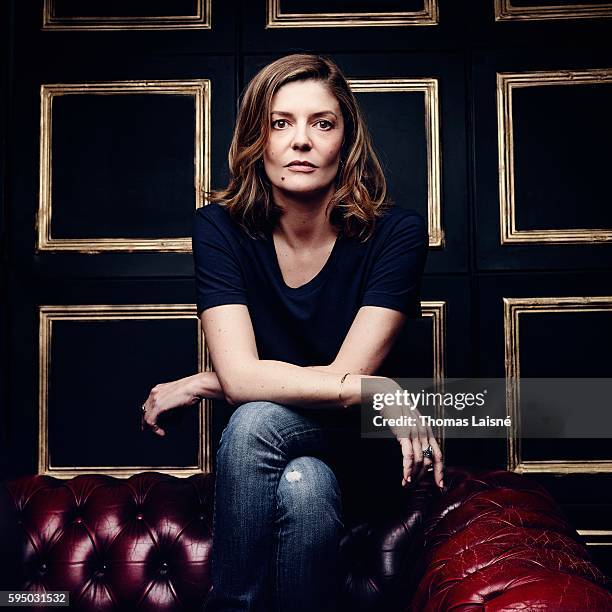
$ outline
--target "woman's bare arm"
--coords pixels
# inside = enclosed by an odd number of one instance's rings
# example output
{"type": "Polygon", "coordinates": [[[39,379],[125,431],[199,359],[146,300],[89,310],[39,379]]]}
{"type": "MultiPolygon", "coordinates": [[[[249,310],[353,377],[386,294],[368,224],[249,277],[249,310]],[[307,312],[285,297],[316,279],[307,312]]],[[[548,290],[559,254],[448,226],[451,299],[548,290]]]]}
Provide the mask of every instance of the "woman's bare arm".
{"type": "MultiPolygon", "coordinates": [[[[259,359],[248,309],[245,305],[223,305],[205,310],[201,316],[205,336],[219,380],[227,401],[235,405],[254,400],[265,400],[306,407],[336,406],[361,402],[361,379],[371,377],[365,374],[352,374],[346,377],[343,399],[338,398],[340,374],[276,361],[259,359]]],[[[373,372],[378,369],[394,343],[405,320],[405,315],[394,310],[378,307],[361,307],[332,367],[350,368],[345,371],[373,372]]],[[[443,463],[442,454],[430,428],[411,427],[408,432],[400,432],[397,439],[401,446],[403,458],[403,486],[407,485],[413,475],[419,478],[429,466],[433,466],[435,482],[443,487],[443,463]],[[422,450],[429,445],[434,449],[433,461],[423,456],[422,450]]]]}
{"type": "MultiPolygon", "coordinates": [[[[332,363],[302,368],[283,362],[264,362],[268,366],[279,366],[286,371],[286,365],[294,372],[316,372],[335,375],[338,380],[336,391],[340,391],[339,379],[347,372],[351,372],[342,385],[342,399],[345,404],[359,404],[361,377],[353,375],[374,375],[391,348],[405,319],[403,313],[380,307],[366,306],[360,308],[338,353],[332,363]]],[[[195,404],[202,399],[227,399],[224,389],[216,372],[203,372],[179,380],[157,385],[152,389],[148,404],[152,411],[152,416],[181,405],[195,404]]],[[[334,400],[330,403],[320,399],[313,401],[307,400],[307,405],[340,406],[340,401],[333,386],[334,400]]],[[[253,358],[260,362],[255,344],[251,348],[253,358]]],[[[280,386],[286,386],[284,378],[280,386]]],[[[309,377],[305,384],[314,379],[309,377]]],[[[300,404],[298,399],[294,404],[300,404]]]]}
{"type": "Polygon", "coordinates": [[[322,371],[338,373],[350,372],[356,374],[375,375],[393,346],[406,320],[406,315],[398,311],[376,306],[364,306],[359,309],[338,353],[331,364],[318,366],[308,366],[322,371]]]}
{"type": "Polygon", "coordinates": [[[339,397],[341,376],[347,372],[333,372],[326,364],[320,368],[303,367],[280,361],[259,359],[252,325],[247,306],[239,304],[228,304],[207,309],[201,314],[202,329],[221,388],[228,403],[235,406],[249,401],[264,400],[311,408],[332,407],[359,402],[361,376],[354,374],[346,378],[342,388],[342,398],[339,397]]]}
{"type": "MultiPolygon", "coordinates": [[[[259,359],[248,309],[243,305],[224,305],[206,310],[200,318],[216,372],[205,372],[165,385],[157,393],[153,390],[145,405],[150,408],[145,417],[146,424],[153,425],[162,410],[161,405],[167,403],[166,409],[182,403],[196,403],[200,398],[224,399],[234,405],[260,399],[307,407],[331,407],[360,403],[362,378],[382,378],[364,374],[376,371],[393,345],[405,318],[402,313],[380,307],[361,307],[334,362],[328,365],[303,367],[278,361],[259,359]],[[347,376],[342,387],[342,397],[339,397],[341,375],[349,371],[358,373],[347,376]]],[[[412,474],[420,476],[425,468],[433,463],[435,481],[442,489],[443,465],[442,454],[430,428],[399,433],[398,440],[402,448],[403,462],[403,486],[409,482],[412,474]],[[434,451],[433,461],[423,458],[422,451],[429,443],[434,451]]],[[[165,435],[164,431],[157,427],[156,434],[165,435]]]]}

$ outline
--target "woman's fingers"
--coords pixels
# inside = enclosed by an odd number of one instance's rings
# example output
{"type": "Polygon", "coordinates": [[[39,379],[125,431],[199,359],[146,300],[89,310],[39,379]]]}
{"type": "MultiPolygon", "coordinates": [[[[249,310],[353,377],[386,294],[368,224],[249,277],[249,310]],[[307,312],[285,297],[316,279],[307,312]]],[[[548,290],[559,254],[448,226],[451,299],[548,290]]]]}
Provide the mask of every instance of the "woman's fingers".
{"type": "MultiPolygon", "coordinates": [[[[420,439],[422,448],[424,453],[431,446],[433,450],[433,445],[431,445],[431,438],[433,438],[433,435],[429,436],[430,428],[424,428],[423,431],[419,432],[421,437],[420,439]]],[[[424,454],[423,457],[423,471],[431,471],[433,464],[433,456],[429,457],[424,454]]]]}
{"type": "Polygon", "coordinates": [[[413,440],[413,445],[415,457],[415,464],[413,470],[413,475],[418,481],[432,464],[432,460],[424,455],[425,450],[429,447],[428,429],[417,420],[417,424],[411,431],[411,436],[413,440]]]}
{"type": "Polygon", "coordinates": [[[149,409],[148,403],[150,398],[150,396],[149,396],[142,405],[141,408],[141,431],[144,431],[146,426],[148,425],[145,419],[147,414],[147,412],[149,409]]]}
{"type": "Polygon", "coordinates": [[[434,479],[437,485],[442,489],[443,487],[443,473],[444,469],[442,453],[437,441],[429,424],[427,427],[427,433],[429,440],[429,444],[431,445],[433,453],[432,462],[432,468],[434,472],[434,479]]]}
{"type": "MultiPolygon", "coordinates": [[[[157,417],[151,417],[148,414],[144,420],[145,426],[149,428],[156,434],[160,436],[165,436],[165,430],[160,427],[157,423],[157,417]]],[[[144,426],[142,429],[144,430],[144,426]]]]}
{"type": "Polygon", "coordinates": [[[441,490],[443,487],[443,475],[444,469],[442,453],[436,439],[432,435],[429,440],[431,446],[433,451],[433,464],[434,480],[441,490]]]}
{"type": "Polygon", "coordinates": [[[420,442],[422,450],[422,455],[421,471],[418,477],[420,477],[432,468],[432,460],[428,457],[423,454],[427,449],[430,445],[428,438],[421,438],[420,442]]]}
{"type": "Polygon", "coordinates": [[[156,399],[152,392],[143,405],[141,409],[142,412],[141,417],[141,431],[144,431],[145,427],[151,428],[154,433],[160,436],[165,436],[165,432],[157,423],[157,419],[160,413],[152,406],[154,406],[156,399]]]}
{"type": "MultiPolygon", "coordinates": [[[[406,486],[409,482],[416,483],[426,471],[433,471],[434,479],[437,486],[443,489],[443,466],[442,453],[430,426],[423,425],[416,407],[410,416],[415,417],[413,425],[392,426],[391,429],[402,448],[402,463],[403,471],[402,486],[406,486]],[[431,457],[427,457],[422,453],[431,446],[431,457]]],[[[390,419],[404,416],[402,408],[394,404],[390,407],[386,407],[384,415],[390,419]]]]}
{"type": "Polygon", "coordinates": [[[426,471],[434,471],[434,480],[437,486],[443,489],[443,466],[442,453],[430,427],[425,430],[425,438],[416,428],[410,438],[398,438],[402,450],[403,462],[403,471],[402,486],[406,486],[410,482],[416,483],[426,471]],[[433,454],[431,459],[423,456],[423,450],[427,449],[431,445],[433,454]]]}
{"type": "Polygon", "coordinates": [[[151,427],[155,434],[159,435],[160,436],[165,436],[165,430],[164,430],[155,423],[151,425],[151,427]]]}
{"type": "Polygon", "coordinates": [[[422,472],[423,456],[422,452],[423,450],[417,431],[413,431],[411,439],[414,456],[412,470],[412,474],[415,484],[420,477],[422,472]]]}
{"type": "Polygon", "coordinates": [[[197,376],[192,376],[170,382],[157,385],[152,389],[144,405],[146,412],[140,426],[144,429],[149,426],[157,435],[164,436],[166,432],[156,423],[159,416],[168,411],[183,406],[192,405],[198,402],[202,399],[197,393],[193,392],[199,388],[193,383],[197,376]]]}
{"type": "Polygon", "coordinates": [[[401,438],[397,441],[399,441],[401,446],[403,459],[402,458],[403,471],[402,486],[406,486],[411,480],[411,476],[413,463],[414,454],[411,441],[409,438],[401,438]]]}

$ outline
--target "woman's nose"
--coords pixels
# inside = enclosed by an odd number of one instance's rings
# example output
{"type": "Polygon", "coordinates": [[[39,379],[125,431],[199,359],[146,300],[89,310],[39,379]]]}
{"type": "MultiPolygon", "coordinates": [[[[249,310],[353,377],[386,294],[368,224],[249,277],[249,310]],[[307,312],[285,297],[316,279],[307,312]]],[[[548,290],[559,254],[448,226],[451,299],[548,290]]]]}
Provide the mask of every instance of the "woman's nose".
{"type": "Polygon", "coordinates": [[[306,126],[297,126],[293,134],[292,145],[293,150],[306,150],[310,149],[312,145],[310,140],[306,126]]]}

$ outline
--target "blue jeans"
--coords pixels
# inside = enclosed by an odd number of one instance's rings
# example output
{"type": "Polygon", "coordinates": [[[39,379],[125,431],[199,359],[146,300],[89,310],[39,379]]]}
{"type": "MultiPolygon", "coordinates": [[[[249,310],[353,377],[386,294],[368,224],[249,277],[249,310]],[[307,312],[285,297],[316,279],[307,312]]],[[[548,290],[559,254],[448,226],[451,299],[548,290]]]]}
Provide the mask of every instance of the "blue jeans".
{"type": "Polygon", "coordinates": [[[211,576],[213,588],[205,607],[206,612],[335,612],[340,584],[339,543],[343,528],[340,487],[332,467],[343,445],[342,438],[359,436],[359,429],[349,425],[349,415],[331,411],[300,409],[266,401],[254,401],[238,406],[222,434],[217,456],[211,576]]]}

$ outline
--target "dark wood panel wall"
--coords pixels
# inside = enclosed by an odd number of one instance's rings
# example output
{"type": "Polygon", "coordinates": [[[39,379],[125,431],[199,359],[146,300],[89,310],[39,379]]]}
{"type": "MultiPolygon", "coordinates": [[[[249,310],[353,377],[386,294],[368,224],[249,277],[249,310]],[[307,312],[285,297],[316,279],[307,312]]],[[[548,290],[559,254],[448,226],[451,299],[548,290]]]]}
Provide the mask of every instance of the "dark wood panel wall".
{"type": "Polygon", "coordinates": [[[13,56],[12,58],[13,41],[12,6],[8,3],[1,3],[0,8],[0,53],[3,59],[0,69],[0,406],[2,407],[0,415],[0,474],[8,473],[8,454],[10,422],[11,416],[8,407],[9,361],[8,293],[8,238],[9,234],[7,206],[8,190],[8,182],[7,129],[10,111],[13,56]]]}
{"type": "MultiPolygon", "coordinates": [[[[0,110],[1,364],[0,478],[38,471],[62,476],[94,471],[124,475],[144,469],[161,469],[180,475],[212,469],[219,434],[230,413],[227,405],[209,403],[182,413],[163,440],[140,434],[138,409],[152,385],[210,367],[195,316],[190,236],[192,211],[202,204],[202,190],[227,184],[227,154],[240,92],[260,67],[286,53],[308,51],[329,54],[346,73],[366,115],[396,205],[415,208],[429,221],[430,250],[423,290],[423,318],[402,334],[392,372],[399,377],[611,377],[609,348],[612,337],[612,212],[608,187],[612,133],[612,10],[606,1],[571,2],[540,0],[424,0],[305,2],[301,0],[216,1],[12,0],[0,4],[2,61],[0,110]]],[[[612,540],[612,460],[604,440],[517,445],[514,440],[445,441],[447,463],[514,469],[540,479],[561,502],[603,563],[609,563],[612,540]]]]}

